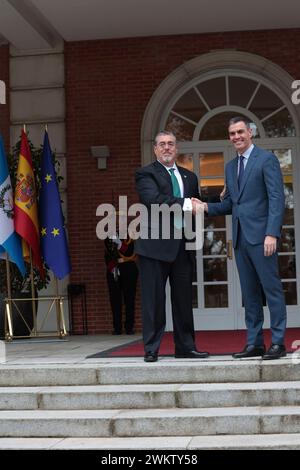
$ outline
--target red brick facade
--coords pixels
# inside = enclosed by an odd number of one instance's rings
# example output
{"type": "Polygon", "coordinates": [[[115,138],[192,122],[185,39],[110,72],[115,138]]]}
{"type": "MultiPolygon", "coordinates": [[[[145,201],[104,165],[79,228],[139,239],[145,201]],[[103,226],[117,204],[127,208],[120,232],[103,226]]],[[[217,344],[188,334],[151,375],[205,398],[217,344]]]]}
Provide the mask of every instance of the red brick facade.
{"type": "MultiPolygon", "coordinates": [[[[112,326],[105,276],[105,268],[103,258],[103,243],[96,238],[95,229],[97,222],[95,213],[98,204],[112,201],[112,190],[115,196],[128,194],[130,203],[137,200],[134,188],[134,171],[141,163],[140,148],[140,136],[142,120],[148,101],[163,79],[183,63],[199,55],[218,49],[233,49],[260,55],[279,65],[296,79],[300,77],[300,29],[290,30],[258,31],[178,36],[78,42],[66,44],[67,142],[68,200],[69,231],[73,270],[71,282],[86,283],[89,326],[89,333],[111,332],[112,326]],[[97,166],[97,159],[91,157],[89,151],[90,145],[108,145],[111,153],[106,170],[98,171],[97,166]]],[[[140,304],[138,298],[137,307],[137,322],[140,326],[140,304]]],[[[80,333],[80,319],[74,330],[80,333]]]]}
{"type": "Polygon", "coordinates": [[[9,92],[8,94],[9,87],[9,46],[0,46],[0,80],[4,81],[6,85],[6,105],[0,105],[0,133],[3,137],[5,144],[7,151],[9,147],[9,127],[10,123],[9,108],[9,92]]]}

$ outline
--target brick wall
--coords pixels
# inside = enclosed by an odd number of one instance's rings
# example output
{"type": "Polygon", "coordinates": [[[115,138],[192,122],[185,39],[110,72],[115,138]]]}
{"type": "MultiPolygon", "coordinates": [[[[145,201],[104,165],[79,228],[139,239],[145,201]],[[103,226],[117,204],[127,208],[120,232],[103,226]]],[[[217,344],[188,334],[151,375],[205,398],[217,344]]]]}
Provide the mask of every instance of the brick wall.
{"type": "Polygon", "coordinates": [[[8,93],[9,87],[9,50],[8,46],[0,46],[0,80],[4,81],[6,85],[6,105],[0,105],[0,133],[3,137],[5,144],[6,150],[10,149],[9,148],[9,126],[10,122],[9,111],[9,91],[8,93]]]}
{"type": "MultiPolygon", "coordinates": [[[[112,328],[111,317],[105,277],[105,268],[103,258],[103,243],[96,238],[95,229],[97,221],[95,213],[98,204],[112,201],[112,189],[116,199],[119,194],[129,196],[129,203],[137,201],[134,186],[134,171],[140,164],[140,132],[144,111],[151,96],[164,78],[184,62],[215,49],[234,49],[260,55],[276,63],[296,78],[300,79],[300,29],[292,30],[257,31],[164,37],[123,39],[67,43],[65,51],[66,55],[67,144],[68,202],[68,213],[71,255],[73,268],[72,282],[85,283],[87,290],[87,301],[90,333],[110,332],[112,328]],[[108,145],[111,153],[107,170],[101,171],[97,170],[97,160],[89,156],[90,145],[108,145]]],[[[81,333],[79,304],[75,316],[75,331],[81,333]]],[[[140,303],[138,297],[137,308],[137,322],[140,326],[140,303]]]]}

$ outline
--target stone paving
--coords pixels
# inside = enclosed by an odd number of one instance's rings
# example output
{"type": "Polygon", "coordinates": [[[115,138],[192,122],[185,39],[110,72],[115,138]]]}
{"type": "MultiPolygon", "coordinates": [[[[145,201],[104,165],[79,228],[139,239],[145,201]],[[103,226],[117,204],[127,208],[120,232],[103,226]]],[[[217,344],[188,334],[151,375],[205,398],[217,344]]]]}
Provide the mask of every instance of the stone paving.
{"type": "MultiPolygon", "coordinates": [[[[15,364],[29,364],[66,363],[70,364],[83,363],[120,363],[135,362],[139,363],[143,362],[143,357],[133,357],[95,358],[87,359],[87,356],[132,342],[141,339],[141,334],[136,334],[129,337],[126,335],[115,336],[107,334],[101,335],[79,336],[69,336],[62,340],[58,338],[40,338],[16,339],[11,342],[1,342],[2,348],[2,353],[5,349],[5,360],[3,357],[3,353],[0,357],[0,363],[15,364]]],[[[212,356],[204,361],[213,361],[220,360],[225,361],[232,360],[231,356],[212,356]]],[[[158,360],[164,362],[175,361],[174,357],[170,356],[161,356],[158,360]]],[[[176,359],[179,363],[185,360],[176,359]]]]}

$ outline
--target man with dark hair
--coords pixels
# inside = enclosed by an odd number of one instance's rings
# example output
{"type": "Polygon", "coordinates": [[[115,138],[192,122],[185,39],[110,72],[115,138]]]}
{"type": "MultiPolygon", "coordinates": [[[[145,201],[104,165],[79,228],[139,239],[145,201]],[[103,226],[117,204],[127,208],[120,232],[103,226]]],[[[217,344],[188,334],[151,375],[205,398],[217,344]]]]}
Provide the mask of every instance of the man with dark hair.
{"type": "Polygon", "coordinates": [[[233,242],[245,309],[245,317],[247,329],[247,344],[243,351],[233,354],[233,358],[243,358],[260,356],[264,359],[277,359],[286,355],[284,341],[286,326],[286,309],[281,281],[279,275],[277,249],[283,221],[285,203],[283,182],[279,162],[274,154],[252,144],[252,132],[249,121],[243,117],[235,117],[229,121],[229,137],[237,153],[236,157],[227,164],[225,169],[226,185],[226,193],[224,199],[219,203],[202,203],[209,216],[225,214],[232,214],[233,242]],[[263,310],[262,291],[260,285],[263,287],[270,313],[270,318],[272,337],[272,344],[266,353],[263,335],[263,325],[264,319],[263,310]]]}
{"type": "Polygon", "coordinates": [[[175,349],[175,358],[207,358],[209,353],[196,351],[195,342],[192,302],[192,277],[194,257],[194,252],[186,251],[186,241],[183,236],[182,223],[182,211],[193,210],[192,197],[199,198],[198,183],[196,175],[192,172],[180,167],[175,164],[177,153],[176,139],[173,133],[166,131],[158,133],[155,139],[154,150],[156,161],[138,170],[136,174],[136,185],[140,200],[147,208],[149,213],[147,232],[148,238],[142,237],[135,242],[136,252],[139,256],[139,263],[141,286],[143,337],[146,362],[157,362],[158,353],[166,322],[165,304],[166,300],[165,289],[168,278],[170,283],[175,349]],[[170,237],[164,238],[162,231],[164,217],[160,217],[156,227],[150,215],[152,205],[164,205],[171,206],[177,203],[180,213],[169,219],[170,237]],[[179,238],[174,237],[175,226],[178,221],[177,230],[182,231],[179,238]],[[151,233],[153,228],[157,229],[158,239],[151,238],[151,233]]]}

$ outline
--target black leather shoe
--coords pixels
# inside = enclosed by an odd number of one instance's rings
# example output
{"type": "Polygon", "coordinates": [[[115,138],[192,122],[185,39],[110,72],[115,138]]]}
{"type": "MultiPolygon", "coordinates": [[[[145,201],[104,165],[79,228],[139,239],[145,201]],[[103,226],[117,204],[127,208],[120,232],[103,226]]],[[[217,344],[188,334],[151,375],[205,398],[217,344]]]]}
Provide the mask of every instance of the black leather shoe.
{"type": "Polygon", "coordinates": [[[284,345],[282,345],[272,344],[270,348],[268,350],[263,356],[262,359],[265,360],[269,360],[278,359],[286,356],[286,349],[284,345]]]}
{"type": "Polygon", "coordinates": [[[122,335],[122,331],[120,330],[114,330],[112,333],[112,335],[122,335]]]}
{"type": "Polygon", "coordinates": [[[193,350],[182,353],[175,353],[175,358],[188,358],[197,359],[201,359],[209,357],[209,353],[207,352],[202,352],[194,350],[193,350]]]}
{"type": "Polygon", "coordinates": [[[232,354],[232,357],[236,359],[243,358],[255,357],[262,356],[264,355],[266,350],[264,346],[246,345],[246,346],[243,351],[235,353],[232,354]]]}
{"type": "Polygon", "coordinates": [[[146,352],[144,357],[144,361],[147,362],[156,362],[158,359],[158,355],[156,353],[150,352],[146,352]]]}
{"type": "Polygon", "coordinates": [[[135,331],[133,330],[126,330],[126,335],[134,335],[135,333],[135,331]]]}

